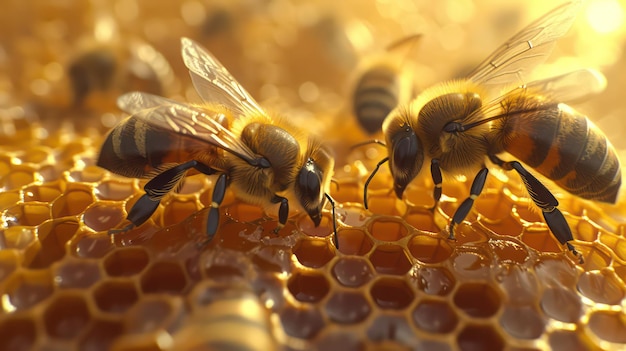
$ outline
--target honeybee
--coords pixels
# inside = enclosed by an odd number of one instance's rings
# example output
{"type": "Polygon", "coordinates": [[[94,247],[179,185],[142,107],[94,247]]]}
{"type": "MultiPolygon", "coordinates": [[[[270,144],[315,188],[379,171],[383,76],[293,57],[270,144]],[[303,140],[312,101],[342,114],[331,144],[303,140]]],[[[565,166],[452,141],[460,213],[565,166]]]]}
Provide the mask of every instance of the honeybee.
{"type": "Polygon", "coordinates": [[[221,350],[225,349],[236,350],[278,350],[278,343],[274,334],[268,310],[253,292],[240,287],[224,287],[219,285],[210,288],[205,294],[206,305],[202,305],[192,312],[190,316],[174,336],[171,350],[221,350]]]}
{"type": "Polygon", "coordinates": [[[572,194],[587,199],[610,203],[615,203],[621,183],[620,163],[613,147],[602,132],[585,116],[562,102],[575,100],[604,89],[603,76],[591,70],[581,70],[555,77],[507,88],[507,85],[522,82],[526,73],[544,60],[557,40],[568,31],[581,7],[581,1],[573,1],[562,5],[532,23],[506,42],[478,66],[466,79],[444,82],[425,90],[408,105],[400,106],[390,113],[383,125],[388,157],[381,160],[366,182],[364,200],[367,207],[367,185],[381,165],[388,161],[397,197],[401,198],[406,187],[422,171],[424,162],[430,162],[430,170],[435,187],[433,193],[435,203],[431,210],[436,208],[442,192],[442,172],[455,175],[478,171],[473,181],[469,197],[463,201],[454,214],[449,227],[449,238],[454,238],[454,229],[468,214],[476,197],[481,193],[488,173],[485,158],[505,170],[515,170],[520,176],[532,200],[541,210],[547,224],[554,236],[582,261],[582,257],[569,242],[574,238],[564,217],[557,207],[558,201],[547,188],[518,161],[506,161],[497,156],[505,151],[572,194]],[[489,89],[500,88],[504,91],[490,101],[486,99],[489,89]]]}
{"type": "Polygon", "coordinates": [[[369,134],[375,134],[381,131],[384,119],[394,108],[400,104],[408,103],[416,94],[416,90],[414,76],[410,66],[406,61],[408,54],[414,47],[421,37],[421,33],[408,36],[390,44],[382,55],[365,59],[356,70],[358,74],[352,93],[352,107],[353,113],[362,128],[369,134]]]}
{"type": "Polygon", "coordinates": [[[110,230],[112,234],[128,230],[143,223],[153,214],[163,196],[180,185],[187,172],[217,175],[207,222],[207,243],[217,231],[219,220],[219,207],[229,185],[234,191],[235,195],[246,202],[264,207],[279,204],[277,232],[284,226],[288,218],[290,201],[307,213],[317,227],[327,200],[331,203],[334,223],[335,213],[334,202],[328,193],[334,162],[329,149],[314,137],[306,137],[302,131],[284,120],[268,115],[215,57],[189,38],[182,38],[182,56],[197,91],[206,104],[201,106],[186,104],[159,96],[138,92],[122,95],[118,100],[119,107],[131,115],[112,130],[103,144],[97,163],[101,167],[127,177],[153,176],[144,186],[145,193],[130,210],[127,219],[130,223],[125,228],[110,230]]]}

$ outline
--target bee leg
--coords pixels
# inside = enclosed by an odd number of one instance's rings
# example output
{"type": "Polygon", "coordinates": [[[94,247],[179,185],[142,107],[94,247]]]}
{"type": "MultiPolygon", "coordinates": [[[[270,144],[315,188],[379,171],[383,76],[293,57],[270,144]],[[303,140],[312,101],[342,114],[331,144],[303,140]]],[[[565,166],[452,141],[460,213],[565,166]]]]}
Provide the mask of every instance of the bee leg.
{"type": "Polygon", "coordinates": [[[473,206],[475,199],[479,196],[483,189],[486,179],[489,170],[485,167],[478,172],[473,181],[470,191],[470,196],[463,201],[454,214],[451,222],[449,228],[449,239],[453,240],[455,239],[454,232],[454,227],[462,222],[466,217],[473,206]]]}
{"type": "Polygon", "coordinates": [[[561,211],[557,208],[559,204],[558,201],[550,191],[534,176],[523,167],[519,162],[515,161],[505,162],[494,155],[490,155],[490,161],[506,170],[515,170],[521,177],[533,201],[541,210],[547,225],[553,234],[562,245],[566,245],[569,250],[576,256],[581,264],[584,263],[583,257],[569,242],[574,240],[571,230],[561,211]]]}
{"type": "Polygon", "coordinates": [[[219,223],[219,207],[223,200],[229,180],[227,174],[223,173],[219,175],[217,180],[213,189],[212,198],[209,212],[207,220],[206,232],[207,238],[204,242],[203,246],[212,240],[214,236],[217,231],[219,223]]]}
{"type": "Polygon", "coordinates": [[[439,159],[432,159],[431,164],[431,173],[432,179],[434,183],[433,196],[434,200],[434,204],[429,210],[432,212],[434,212],[440,200],[442,193],[442,176],[441,171],[439,165],[439,159]]]}
{"type": "Polygon", "coordinates": [[[159,201],[151,199],[148,194],[144,194],[133,206],[129,212],[127,218],[131,223],[124,227],[120,229],[112,229],[108,232],[110,235],[122,233],[142,224],[150,218],[159,205],[159,201]]]}
{"type": "Polygon", "coordinates": [[[272,199],[272,203],[280,203],[279,214],[279,218],[277,227],[273,230],[273,233],[276,234],[285,226],[288,216],[289,212],[289,207],[287,198],[281,197],[283,196],[274,195],[272,199]]]}

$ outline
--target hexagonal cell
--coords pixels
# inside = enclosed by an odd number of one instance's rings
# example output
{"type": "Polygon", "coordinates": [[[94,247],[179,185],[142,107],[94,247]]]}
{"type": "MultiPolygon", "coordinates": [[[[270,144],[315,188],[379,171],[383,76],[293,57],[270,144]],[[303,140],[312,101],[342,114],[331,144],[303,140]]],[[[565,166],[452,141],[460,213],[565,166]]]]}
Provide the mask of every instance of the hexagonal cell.
{"type": "Polygon", "coordinates": [[[541,298],[541,307],[547,316],[566,323],[574,323],[578,321],[583,312],[582,307],[582,302],[575,292],[563,288],[555,287],[545,289],[541,298]]]}
{"type": "MultiPolygon", "coordinates": [[[[381,314],[375,319],[367,329],[366,334],[369,340],[373,341],[374,343],[394,341],[401,345],[414,345],[419,344],[417,336],[407,320],[403,317],[392,315],[381,314]]],[[[389,350],[398,350],[403,349],[398,345],[391,344],[389,350]]]]}
{"type": "Polygon", "coordinates": [[[176,262],[160,261],[162,262],[157,262],[150,266],[146,272],[141,275],[141,288],[144,293],[172,293],[176,294],[181,293],[187,288],[187,279],[181,266],[176,262]]]}
{"type": "Polygon", "coordinates": [[[90,165],[78,170],[73,170],[69,172],[69,180],[77,182],[90,183],[95,183],[101,181],[103,177],[106,172],[105,170],[96,166],[90,165]]]}
{"type": "Polygon", "coordinates": [[[539,284],[536,275],[530,270],[517,266],[513,265],[501,275],[500,282],[500,286],[506,295],[510,303],[514,305],[531,304],[536,302],[539,291],[539,284]]]}
{"type": "Polygon", "coordinates": [[[455,254],[451,258],[452,265],[457,274],[466,278],[472,279],[488,279],[491,274],[491,260],[487,251],[479,249],[475,249],[471,251],[467,250],[457,249],[455,254]]]}
{"type": "Polygon", "coordinates": [[[450,245],[447,239],[443,239],[439,237],[433,237],[426,235],[421,235],[419,234],[412,237],[407,246],[412,256],[424,263],[437,263],[442,262],[448,259],[454,250],[450,245]]]}
{"type": "Polygon", "coordinates": [[[501,299],[498,293],[489,285],[485,283],[463,283],[457,290],[454,296],[454,302],[457,307],[471,317],[482,318],[486,318],[495,315],[501,304],[501,299]]]}
{"type": "Polygon", "coordinates": [[[8,316],[8,317],[0,321],[0,348],[3,350],[22,351],[32,350],[37,338],[37,328],[33,319],[28,317],[8,316]]]}
{"type": "Polygon", "coordinates": [[[626,344],[626,318],[624,315],[623,311],[593,311],[589,318],[588,327],[593,333],[604,341],[621,345],[626,344]]]}
{"type": "Polygon", "coordinates": [[[38,252],[30,259],[25,262],[26,266],[30,268],[44,268],[48,267],[53,263],[62,259],[66,253],[65,245],[76,233],[79,228],[79,223],[74,219],[58,219],[46,221],[38,229],[38,234],[40,245],[38,252]]]}
{"type": "Polygon", "coordinates": [[[104,269],[107,273],[109,275],[113,277],[128,277],[140,273],[148,265],[150,258],[146,249],[140,246],[133,246],[116,249],[109,253],[104,260],[104,269]]]}
{"type": "Polygon", "coordinates": [[[330,287],[328,282],[324,276],[320,274],[307,272],[302,272],[298,271],[290,277],[287,283],[287,287],[294,298],[303,302],[317,302],[324,298],[328,294],[330,287]]]}
{"type": "Polygon", "coordinates": [[[494,255],[499,261],[503,263],[516,264],[522,264],[529,259],[529,253],[526,247],[521,245],[514,241],[508,240],[491,240],[490,243],[494,255]]]}
{"type": "Polygon", "coordinates": [[[549,281],[562,286],[574,288],[578,280],[578,276],[574,264],[568,260],[564,260],[560,258],[548,257],[541,257],[534,267],[535,273],[536,271],[538,281],[549,281]]]}
{"type": "Polygon", "coordinates": [[[394,216],[402,216],[406,211],[407,206],[405,202],[399,199],[394,196],[374,196],[370,195],[368,201],[369,207],[369,211],[377,215],[394,216]]]}
{"type": "Polygon", "coordinates": [[[307,267],[316,268],[322,267],[334,257],[334,250],[330,247],[328,242],[320,240],[303,239],[298,242],[293,250],[293,253],[301,264],[307,267]]]}
{"type": "Polygon", "coordinates": [[[43,316],[44,325],[49,336],[62,339],[71,339],[77,337],[88,324],[91,317],[89,311],[87,303],[82,292],[71,293],[67,292],[57,294],[46,307],[43,316]]]}
{"type": "Polygon", "coordinates": [[[578,221],[575,231],[577,240],[592,242],[598,239],[600,232],[597,227],[596,227],[585,219],[578,221]]]}
{"type": "Polygon", "coordinates": [[[20,254],[17,250],[7,249],[2,249],[0,252],[0,282],[2,282],[7,278],[15,271],[19,264],[20,260],[20,254]]]}
{"type": "Polygon", "coordinates": [[[403,275],[407,273],[412,266],[410,261],[402,246],[396,245],[378,245],[369,257],[373,266],[378,273],[384,274],[403,275]]]}
{"type": "Polygon", "coordinates": [[[372,279],[373,275],[372,269],[365,259],[357,257],[340,257],[335,265],[333,266],[332,271],[334,277],[342,285],[350,287],[356,287],[364,285],[372,279]]]}
{"type": "Polygon", "coordinates": [[[132,196],[136,192],[132,181],[109,180],[105,180],[98,185],[95,189],[95,194],[98,199],[103,200],[111,200],[118,201],[125,200],[132,196]]]}
{"type": "Polygon", "coordinates": [[[21,200],[20,192],[17,190],[13,190],[15,191],[6,191],[0,192],[0,211],[4,211],[4,210],[13,206],[21,200]]]}
{"type": "Polygon", "coordinates": [[[408,230],[402,222],[395,220],[384,219],[383,217],[378,217],[371,222],[368,228],[371,235],[375,238],[382,241],[396,241],[402,239],[408,235],[408,230]]]}
{"type": "Polygon", "coordinates": [[[163,218],[163,225],[166,226],[174,225],[183,221],[201,209],[196,202],[195,199],[185,199],[172,197],[168,202],[164,203],[163,218]]]}
{"type": "Polygon", "coordinates": [[[532,227],[524,229],[522,233],[521,239],[523,243],[532,248],[542,253],[558,253],[563,251],[558,241],[548,229],[543,227],[532,227]]]}
{"type": "Polygon", "coordinates": [[[3,240],[3,249],[16,249],[21,250],[29,247],[31,243],[35,241],[36,235],[36,228],[25,227],[19,226],[12,226],[5,229],[0,230],[0,234],[3,240]]]}
{"type": "Polygon", "coordinates": [[[47,204],[29,202],[31,203],[24,203],[18,204],[6,210],[4,216],[9,216],[16,219],[15,225],[32,226],[36,226],[51,218],[50,210],[47,204]]]}
{"type": "Polygon", "coordinates": [[[121,223],[125,219],[125,214],[119,205],[109,204],[93,204],[86,209],[83,216],[83,223],[95,231],[104,231],[115,227],[121,223]]]}
{"type": "Polygon", "coordinates": [[[503,220],[511,217],[512,208],[512,204],[507,196],[505,196],[503,192],[497,189],[491,190],[487,189],[477,198],[474,205],[474,209],[483,216],[492,221],[497,220],[503,220]]]}
{"type": "Polygon", "coordinates": [[[348,227],[352,227],[352,229],[363,227],[368,220],[370,216],[367,211],[363,209],[361,205],[356,206],[349,204],[344,203],[342,208],[337,208],[336,211],[338,220],[344,224],[348,227]]]}
{"type": "Polygon", "coordinates": [[[424,212],[419,211],[415,211],[408,214],[404,217],[405,221],[411,226],[416,229],[423,231],[429,232],[438,233],[440,230],[435,221],[432,213],[428,211],[424,212]]]}
{"type": "Polygon", "coordinates": [[[519,339],[526,339],[530,340],[539,338],[543,334],[545,327],[545,323],[542,317],[532,304],[527,306],[505,306],[504,311],[500,319],[501,326],[513,337],[519,339]]]}
{"type": "Polygon", "coordinates": [[[622,289],[622,284],[614,272],[606,271],[600,272],[585,272],[579,277],[577,286],[579,291],[588,298],[598,303],[610,304],[615,305],[619,305],[624,298],[624,292],[622,289]]]}
{"type": "Polygon", "coordinates": [[[496,351],[504,349],[504,341],[499,333],[490,326],[476,325],[470,325],[465,326],[457,336],[457,344],[460,350],[491,350],[496,351]]]}
{"type": "Polygon", "coordinates": [[[294,307],[289,305],[279,312],[279,315],[283,329],[287,335],[298,338],[305,339],[311,339],[315,337],[324,326],[325,322],[319,308],[311,306],[294,307]]]}
{"type": "Polygon", "coordinates": [[[101,276],[99,267],[97,261],[68,258],[65,258],[56,268],[54,274],[54,279],[58,287],[71,289],[72,288],[86,289],[99,280],[101,276]]]}
{"type": "Polygon", "coordinates": [[[110,350],[110,347],[114,340],[124,333],[124,327],[120,322],[114,321],[96,319],[91,322],[86,333],[82,335],[78,343],[78,345],[81,350],[102,351],[110,350]]]}
{"type": "Polygon", "coordinates": [[[98,259],[104,257],[109,252],[113,250],[115,246],[111,241],[111,237],[107,234],[101,235],[94,235],[91,233],[84,234],[80,233],[73,238],[69,246],[69,251],[78,257],[89,258],[96,258],[98,259]]]}
{"type": "Polygon", "coordinates": [[[316,237],[330,237],[333,233],[333,228],[332,217],[327,214],[323,214],[320,223],[316,228],[313,222],[309,216],[300,216],[297,220],[297,227],[305,234],[309,236],[316,237]]]}
{"type": "Polygon", "coordinates": [[[403,279],[389,278],[381,278],[374,282],[371,288],[370,293],[375,303],[380,307],[384,309],[398,309],[398,310],[406,308],[414,300],[414,293],[412,290],[403,279]]]}
{"type": "Polygon", "coordinates": [[[338,291],[333,294],[327,302],[325,306],[325,310],[329,318],[333,321],[344,324],[357,323],[365,319],[371,313],[371,307],[363,294],[358,292],[350,292],[338,291]]]}
{"type": "Polygon", "coordinates": [[[59,218],[69,216],[75,216],[83,213],[88,206],[94,202],[94,198],[92,193],[89,188],[84,189],[80,188],[69,189],[52,203],[52,207],[51,209],[53,218],[59,218]]]}
{"type": "Polygon", "coordinates": [[[2,306],[4,311],[9,312],[16,310],[25,310],[30,308],[52,295],[53,291],[53,282],[52,277],[49,271],[35,270],[18,270],[5,281],[4,292],[8,298],[2,300],[2,306]]]}
{"type": "Polygon", "coordinates": [[[435,300],[430,300],[421,300],[412,313],[413,320],[417,327],[429,333],[449,333],[455,329],[458,322],[458,318],[454,310],[446,302],[435,300]]]}
{"type": "Polygon", "coordinates": [[[36,146],[27,150],[22,154],[19,157],[22,163],[28,163],[39,164],[54,162],[53,151],[51,148],[44,146],[36,146]]]}
{"type": "Polygon", "coordinates": [[[373,245],[371,238],[367,235],[365,231],[358,229],[342,229],[344,228],[338,230],[339,251],[347,255],[365,255],[372,249],[373,245]]]}
{"type": "MultiPolygon", "coordinates": [[[[252,261],[257,268],[264,272],[290,273],[293,270],[290,253],[291,249],[285,246],[270,245],[268,246],[260,246],[255,252],[252,261]]],[[[304,261],[308,264],[316,264],[312,261],[304,261]]],[[[246,268],[249,268],[250,262],[246,263],[246,268]]],[[[307,260],[307,257],[302,257],[303,260],[307,260]]],[[[306,255],[309,253],[305,253],[302,255],[306,255]]],[[[324,245],[328,245],[325,242],[324,245]]],[[[325,258],[321,258],[323,261],[325,258]]],[[[206,276],[212,276],[211,274],[206,276]]]]}
{"type": "Polygon", "coordinates": [[[559,351],[580,350],[588,350],[589,348],[588,343],[581,340],[577,332],[573,331],[556,330],[549,334],[548,340],[551,350],[559,351]]]}
{"type": "Polygon", "coordinates": [[[8,190],[19,189],[23,187],[31,184],[35,182],[37,178],[36,170],[31,167],[23,165],[13,165],[10,172],[4,176],[0,178],[0,188],[8,190]]]}
{"type": "Polygon", "coordinates": [[[456,281],[453,274],[444,267],[420,267],[415,270],[411,277],[418,289],[428,294],[433,295],[445,296],[454,288],[456,281]]]}
{"type": "Polygon", "coordinates": [[[122,279],[118,280],[107,280],[98,285],[93,293],[96,304],[101,311],[113,313],[122,313],[129,309],[139,298],[134,282],[131,280],[122,279]]]}
{"type": "Polygon", "coordinates": [[[175,296],[153,295],[151,296],[144,296],[128,311],[124,315],[124,327],[128,333],[133,333],[140,334],[163,330],[171,331],[179,325],[181,317],[185,310],[182,298],[175,296]]]}

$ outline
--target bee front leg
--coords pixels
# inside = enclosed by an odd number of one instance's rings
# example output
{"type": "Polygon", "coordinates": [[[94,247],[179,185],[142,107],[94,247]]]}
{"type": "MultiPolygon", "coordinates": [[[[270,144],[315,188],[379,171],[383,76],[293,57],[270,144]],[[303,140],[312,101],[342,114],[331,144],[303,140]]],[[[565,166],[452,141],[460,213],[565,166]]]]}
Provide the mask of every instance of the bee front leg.
{"type": "Polygon", "coordinates": [[[455,239],[454,232],[454,227],[462,222],[466,217],[473,206],[475,199],[479,196],[483,189],[488,173],[488,169],[485,167],[478,172],[473,181],[470,192],[470,196],[464,200],[462,204],[458,207],[454,215],[449,227],[449,239],[453,240],[455,239]]]}
{"type": "Polygon", "coordinates": [[[566,245],[569,250],[576,256],[581,264],[584,263],[583,257],[574,247],[570,242],[574,239],[571,230],[562,213],[557,207],[559,205],[558,201],[550,191],[534,176],[523,167],[519,162],[515,161],[505,162],[494,155],[490,155],[490,161],[506,170],[515,170],[521,177],[533,202],[540,208],[547,224],[553,234],[562,245],[566,245]]]}
{"type": "Polygon", "coordinates": [[[431,176],[434,184],[433,195],[434,200],[434,204],[429,210],[432,212],[434,212],[440,200],[442,193],[442,176],[440,168],[438,159],[431,159],[431,176]]]}
{"type": "Polygon", "coordinates": [[[281,196],[275,195],[274,195],[272,199],[272,203],[280,203],[279,212],[279,218],[277,227],[273,230],[273,233],[276,234],[285,226],[288,216],[289,212],[289,207],[287,198],[281,196]]]}

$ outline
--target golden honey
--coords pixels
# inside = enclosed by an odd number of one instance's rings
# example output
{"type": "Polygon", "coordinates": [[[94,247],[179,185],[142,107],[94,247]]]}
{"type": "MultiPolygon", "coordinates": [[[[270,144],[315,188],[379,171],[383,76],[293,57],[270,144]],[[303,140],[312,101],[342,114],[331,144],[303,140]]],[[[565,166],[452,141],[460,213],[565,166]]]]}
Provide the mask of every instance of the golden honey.
{"type": "MultiPolygon", "coordinates": [[[[415,1],[352,0],[347,2],[271,0],[266,6],[253,6],[243,1],[126,2],[79,1],[75,8],[62,3],[9,1],[4,7],[0,28],[7,35],[0,39],[0,350],[217,350],[238,345],[247,350],[374,350],[407,349],[442,350],[614,350],[626,349],[626,207],[623,196],[616,206],[601,205],[556,193],[585,263],[580,265],[554,238],[513,173],[492,175],[466,221],[457,227],[456,240],[450,240],[444,229],[459,204],[468,194],[468,183],[445,178],[441,206],[432,213],[432,181],[420,178],[408,187],[404,199],[394,198],[389,171],[382,169],[370,185],[368,211],[362,205],[364,180],[384,151],[377,146],[349,150],[365,138],[345,108],[350,69],[370,49],[416,31],[423,33],[418,66],[419,88],[463,73],[518,29],[551,7],[540,1],[503,3],[489,0],[430,3],[415,1]],[[303,214],[294,214],[278,235],[272,233],[277,217],[237,200],[229,191],[221,207],[219,232],[207,246],[202,245],[214,178],[186,178],[182,188],[164,200],[154,216],[145,224],[124,234],[109,236],[106,230],[120,225],[141,194],[144,181],[119,177],[93,165],[106,131],[124,116],[113,108],[115,94],[138,85],[119,80],[114,90],[87,95],[82,106],[74,106],[67,68],[86,46],[77,43],[104,41],[122,48],[132,36],[150,44],[166,58],[174,75],[165,88],[169,96],[183,100],[195,98],[178,52],[179,37],[188,36],[206,45],[253,95],[273,109],[291,114],[313,130],[324,131],[336,151],[337,163],[331,193],[337,202],[338,249],[332,243],[332,216],[328,210],[318,228],[303,214]]],[[[580,65],[600,68],[610,79],[606,92],[585,102],[581,107],[608,136],[625,162],[624,81],[625,2],[607,0],[590,3],[543,69],[548,73],[580,65]]],[[[160,75],[146,74],[148,83],[160,75]]]]}

